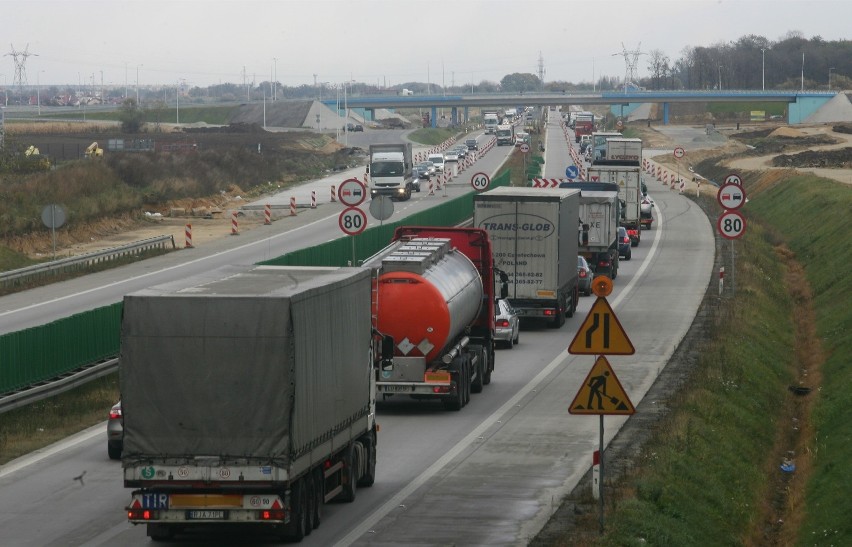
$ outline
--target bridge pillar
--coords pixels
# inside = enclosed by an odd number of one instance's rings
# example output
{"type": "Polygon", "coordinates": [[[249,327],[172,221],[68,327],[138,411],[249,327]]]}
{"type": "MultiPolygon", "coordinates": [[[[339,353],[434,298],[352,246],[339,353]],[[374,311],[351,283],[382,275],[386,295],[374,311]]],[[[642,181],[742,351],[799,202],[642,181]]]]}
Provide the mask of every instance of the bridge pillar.
{"type": "Polygon", "coordinates": [[[464,108],[464,123],[468,123],[469,121],[469,108],[470,107],[466,106],[464,108]]]}
{"type": "Polygon", "coordinates": [[[669,103],[664,101],[663,106],[663,123],[664,125],[668,125],[669,121],[669,103]]]}
{"type": "Polygon", "coordinates": [[[433,128],[437,127],[437,108],[438,107],[435,106],[431,107],[431,127],[433,128]]]}
{"type": "Polygon", "coordinates": [[[452,107],[451,110],[451,122],[453,126],[458,125],[458,111],[457,107],[452,107]]]}

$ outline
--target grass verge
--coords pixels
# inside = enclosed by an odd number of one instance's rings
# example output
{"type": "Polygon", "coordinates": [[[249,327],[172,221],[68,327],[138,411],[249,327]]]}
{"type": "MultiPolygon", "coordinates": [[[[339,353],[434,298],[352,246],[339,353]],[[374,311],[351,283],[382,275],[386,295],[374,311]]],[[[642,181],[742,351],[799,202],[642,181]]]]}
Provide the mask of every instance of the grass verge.
{"type": "Polygon", "coordinates": [[[850,275],[845,275],[852,253],[841,241],[852,205],[850,187],[808,175],[744,174],[750,200],[745,212],[749,222],[747,234],[737,244],[736,299],[726,299],[713,314],[713,324],[700,333],[696,347],[686,349],[696,359],[686,383],[666,405],[674,409],[649,427],[653,432],[650,440],[622,461],[629,471],[609,485],[605,535],[597,535],[597,510],[578,488],[571,497],[574,508],[591,506],[553,545],[852,545],[847,475],[852,449],[848,411],[850,405],[848,356],[851,349],[850,275]],[[787,458],[797,465],[793,473],[782,472],[781,465],[787,458]],[[792,393],[790,387],[813,389],[803,398],[792,393]]]}
{"type": "MultiPolygon", "coordinates": [[[[31,452],[44,447],[106,420],[110,409],[118,400],[119,395],[118,380],[118,373],[114,373],[57,396],[24,407],[0,414],[0,465],[31,452]]],[[[104,437],[104,451],[106,442],[104,437]]]]}

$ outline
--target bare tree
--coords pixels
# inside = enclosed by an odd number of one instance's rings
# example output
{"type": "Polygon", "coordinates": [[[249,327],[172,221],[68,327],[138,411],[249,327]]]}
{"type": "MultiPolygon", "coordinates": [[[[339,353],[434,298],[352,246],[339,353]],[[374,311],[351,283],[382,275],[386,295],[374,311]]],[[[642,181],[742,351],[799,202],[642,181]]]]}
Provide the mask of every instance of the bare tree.
{"type": "Polygon", "coordinates": [[[669,70],[670,58],[661,50],[655,49],[649,52],[649,60],[648,69],[651,73],[654,83],[654,88],[658,89],[662,88],[661,84],[669,70]]]}

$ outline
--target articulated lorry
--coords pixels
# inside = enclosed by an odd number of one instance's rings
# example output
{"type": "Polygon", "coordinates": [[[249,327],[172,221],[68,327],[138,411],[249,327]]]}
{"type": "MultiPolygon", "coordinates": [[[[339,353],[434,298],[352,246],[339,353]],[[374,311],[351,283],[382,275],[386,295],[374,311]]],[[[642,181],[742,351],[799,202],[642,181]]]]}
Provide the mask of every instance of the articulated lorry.
{"type": "Polygon", "coordinates": [[[608,150],[607,143],[609,139],[623,138],[623,135],[619,132],[603,131],[605,132],[593,132],[591,135],[591,141],[590,146],[592,150],[590,154],[592,164],[604,160],[608,159],[607,154],[608,150]]]}
{"type": "Polygon", "coordinates": [[[354,500],[357,487],[372,486],[376,475],[375,370],[371,355],[379,344],[371,330],[372,275],[368,269],[249,266],[232,266],[132,293],[124,297],[119,366],[124,425],[122,464],[125,487],[133,489],[126,513],[131,524],[147,524],[147,535],[158,541],[186,531],[220,530],[226,525],[242,525],[253,531],[298,541],[319,525],[324,502],[354,500]]]}
{"type": "Polygon", "coordinates": [[[485,112],[484,115],[484,120],[485,134],[496,134],[497,128],[499,124],[499,118],[497,112],[485,112]]]}
{"type": "Polygon", "coordinates": [[[371,198],[381,195],[385,195],[397,200],[408,200],[415,189],[414,179],[412,175],[413,162],[411,142],[402,144],[370,144],[369,149],[369,164],[366,171],[369,177],[369,183],[371,198]]]}
{"type": "Polygon", "coordinates": [[[641,231],[643,224],[641,214],[641,204],[644,194],[641,165],[642,151],[642,140],[637,138],[619,138],[606,138],[606,150],[605,159],[601,159],[593,163],[588,172],[588,176],[590,181],[617,184],[621,210],[620,225],[626,228],[627,232],[631,239],[632,246],[638,246],[641,240],[641,231]]]}
{"type": "Polygon", "coordinates": [[[374,328],[386,340],[396,341],[396,346],[383,348],[383,357],[377,360],[377,392],[384,400],[398,395],[427,400],[440,400],[447,410],[459,410],[469,402],[471,393],[479,393],[491,380],[494,365],[495,301],[507,290],[504,282],[498,295],[490,240],[486,231],[474,228],[422,227],[397,227],[390,245],[364,262],[364,266],[374,270],[377,284],[373,302],[374,328]]]}
{"type": "Polygon", "coordinates": [[[579,254],[585,258],[596,275],[605,275],[614,280],[618,276],[619,258],[617,239],[618,223],[621,216],[620,201],[618,197],[618,186],[614,184],[595,182],[566,182],[560,184],[560,188],[580,189],[579,210],[579,254]]]}
{"type": "Polygon", "coordinates": [[[577,268],[578,242],[577,230],[579,214],[580,192],[575,190],[521,188],[517,187],[501,187],[474,196],[474,226],[486,230],[492,242],[496,266],[508,275],[508,300],[522,319],[548,320],[553,328],[562,327],[566,317],[572,317],[577,307],[579,297],[577,268]]]}

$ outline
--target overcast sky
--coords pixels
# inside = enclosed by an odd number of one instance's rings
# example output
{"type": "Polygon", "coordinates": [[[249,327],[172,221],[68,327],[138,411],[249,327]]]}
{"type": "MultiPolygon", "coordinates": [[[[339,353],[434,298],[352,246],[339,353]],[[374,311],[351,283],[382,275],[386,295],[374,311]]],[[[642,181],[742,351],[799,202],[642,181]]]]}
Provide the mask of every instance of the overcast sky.
{"type": "MultiPolygon", "coordinates": [[[[826,41],[852,39],[852,0],[512,0],[310,0],[257,1],[253,0],[110,0],[0,0],[0,83],[12,86],[16,72],[11,50],[36,54],[25,61],[29,85],[90,84],[134,85],[138,74],[141,85],[173,84],[183,79],[193,87],[227,82],[242,83],[244,70],[248,81],[270,81],[274,70],[278,81],[287,86],[352,80],[390,86],[412,81],[457,85],[499,80],[506,74],[518,72],[538,73],[539,53],[543,59],[546,80],[589,81],[602,75],[624,77],[625,67],[622,44],[629,50],[662,50],[674,62],[686,46],[707,46],[753,34],[775,41],[796,30],[806,38],[820,36],[826,41]]],[[[647,60],[639,59],[638,76],[648,75],[647,60]]]]}

